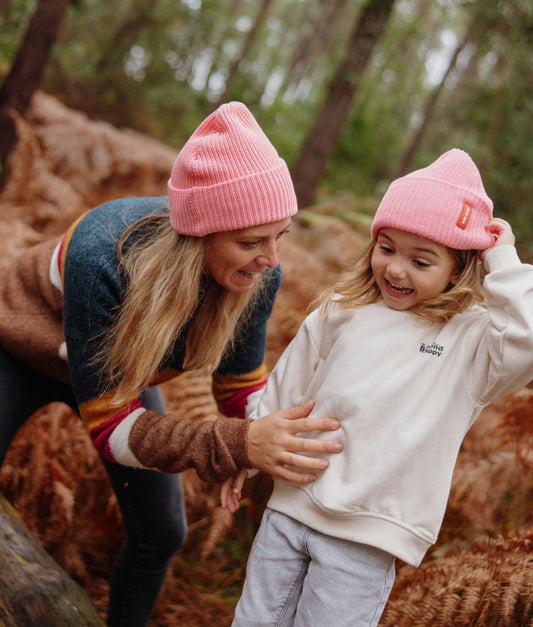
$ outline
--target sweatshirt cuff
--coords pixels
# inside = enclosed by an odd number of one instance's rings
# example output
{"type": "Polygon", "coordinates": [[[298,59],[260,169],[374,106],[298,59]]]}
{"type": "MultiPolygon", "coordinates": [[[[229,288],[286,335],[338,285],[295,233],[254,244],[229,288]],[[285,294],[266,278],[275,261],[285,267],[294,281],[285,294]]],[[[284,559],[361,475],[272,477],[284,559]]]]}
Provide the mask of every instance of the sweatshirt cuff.
{"type": "Polygon", "coordinates": [[[520,265],[521,263],[515,246],[508,244],[499,246],[495,246],[488,251],[485,258],[485,267],[488,272],[492,272],[508,265],[520,265]]]}

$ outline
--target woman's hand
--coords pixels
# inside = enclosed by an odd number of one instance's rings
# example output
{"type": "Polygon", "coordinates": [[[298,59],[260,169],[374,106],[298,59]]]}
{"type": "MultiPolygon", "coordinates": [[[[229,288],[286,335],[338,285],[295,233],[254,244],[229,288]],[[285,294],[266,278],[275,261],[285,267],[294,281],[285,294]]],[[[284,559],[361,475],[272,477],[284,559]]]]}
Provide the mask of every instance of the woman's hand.
{"type": "Polygon", "coordinates": [[[296,434],[314,431],[332,431],[340,428],[340,421],[330,418],[306,418],[314,407],[314,400],[303,405],[286,410],[280,410],[251,422],[248,433],[248,457],[251,467],[264,471],[276,477],[299,483],[310,483],[316,479],[316,473],[308,471],[323,470],[328,466],[327,458],[299,455],[295,453],[337,453],[343,450],[342,442],[336,440],[300,438],[296,434]],[[303,470],[301,472],[291,468],[303,470]]]}
{"type": "MultiPolygon", "coordinates": [[[[512,228],[509,223],[502,219],[498,218],[493,218],[485,227],[488,232],[492,234],[495,240],[494,247],[508,244],[515,245],[515,237],[513,233],[512,228]]],[[[485,261],[486,254],[492,249],[490,248],[481,252],[480,257],[481,261],[485,261]]]]}
{"type": "Polygon", "coordinates": [[[247,477],[247,470],[242,470],[236,475],[230,477],[222,484],[220,494],[221,506],[233,514],[239,509],[239,503],[244,483],[247,477]]]}

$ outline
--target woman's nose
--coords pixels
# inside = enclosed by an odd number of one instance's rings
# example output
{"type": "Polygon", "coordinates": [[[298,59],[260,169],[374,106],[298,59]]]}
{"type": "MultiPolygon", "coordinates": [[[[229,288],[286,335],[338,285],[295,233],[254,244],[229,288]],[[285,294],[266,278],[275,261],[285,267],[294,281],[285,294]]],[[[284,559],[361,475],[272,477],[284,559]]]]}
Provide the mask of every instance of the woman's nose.
{"type": "Polygon", "coordinates": [[[276,241],[271,243],[267,243],[262,250],[259,258],[260,262],[270,268],[275,268],[279,264],[278,251],[278,246],[276,241]]]}

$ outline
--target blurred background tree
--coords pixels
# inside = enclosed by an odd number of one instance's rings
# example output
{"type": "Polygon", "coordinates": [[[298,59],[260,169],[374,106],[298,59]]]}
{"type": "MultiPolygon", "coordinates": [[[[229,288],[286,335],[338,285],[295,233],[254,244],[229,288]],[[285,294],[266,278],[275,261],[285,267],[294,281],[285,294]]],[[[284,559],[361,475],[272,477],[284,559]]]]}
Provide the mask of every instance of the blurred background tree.
{"type": "MultiPolygon", "coordinates": [[[[122,127],[131,127],[178,149],[196,126],[221,100],[238,99],[247,103],[281,154],[297,172],[305,172],[317,149],[306,151],[321,130],[330,144],[324,170],[305,184],[305,202],[329,203],[334,209],[336,197],[350,196],[355,218],[371,216],[388,182],[398,174],[424,165],[454,145],[468,151],[480,166],[488,193],[494,200],[497,214],[512,221],[523,257],[533,258],[533,210],[528,200],[533,194],[533,5],[527,0],[124,0],[114,4],[103,0],[73,0],[67,9],[40,87],[79,111],[122,127]],[[319,122],[335,85],[344,79],[353,86],[350,67],[355,67],[353,36],[370,7],[391,8],[382,29],[375,29],[374,41],[345,111],[329,131],[319,122]]],[[[19,44],[39,3],[35,0],[1,0],[0,5],[0,82],[7,76],[19,44]]]]}
{"type": "Polygon", "coordinates": [[[0,144],[0,164],[4,164],[7,157],[17,140],[17,135],[13,116],[18,115],[24,116],[29,106],[32,97],[35,91],[40,85],[49,55],[56,39],[69,0],[40,0],[30,20],[24,36],[21,40],[9,71],[0,88],[0,136],[3,140],[0,144]]]}

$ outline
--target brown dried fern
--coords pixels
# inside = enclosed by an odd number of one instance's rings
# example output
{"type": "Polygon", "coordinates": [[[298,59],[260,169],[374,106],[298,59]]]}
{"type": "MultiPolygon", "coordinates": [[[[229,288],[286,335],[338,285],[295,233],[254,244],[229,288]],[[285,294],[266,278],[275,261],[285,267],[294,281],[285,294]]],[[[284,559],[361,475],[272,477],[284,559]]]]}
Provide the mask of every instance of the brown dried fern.
{"type": "Polygon", "coordinates": [[[533,469],[533,389],[525,388],[507,399],[507,411],[503,417],[498,427],[497,432],[501,439],[502,445],[514,451],[517,459],[524,467],[527,471],[533,469]]]}
{"type": "Polygon", "coordinates": [[[218,543],[224,539],[227,533],[233,524],[233,516],[229,511],[222,507],[218,507],[213,502],[209,516],[210,521],[208,533],[200,545],[200,553],[201,559],[206,560],[214,551],[218,543]]]}
{"type": "Polygon", "coordinates": [[[494,532],[511,535],[522,526],[529,528],[533,523],[533,511],[530,505],[533,500],[533,475],[530,471],[533,463],[533,391],[525,388],[499,400],[484,411],[465,439],[455,471],[450,497],[450,506],[462,512],[475,529],[489,529],[494,532]]]}
{"type": "Polygon", "coordinates": [[[123,538],[122,525],[117,506],[109,507],[111,490],[107,477],[99,458],[79,418],[66,405],[52,404],[36,413],[20,431],[10,449],[0,475],[0,488],[44,546],[69,575],[81,583],[86,583],[89,577],[86,561],[86,551],[96,556],[100,555],[106,568],[110,568],[110,546],[118,547],[118,543],[123,538]],[[120,534],[115,530],[119,524],[120,534]],[[103,544],[104,549],[97,548],[103,544]]]}
{"type": "Polygon", "coordinates": [[[408,566],[400,568],[390,599],[380,622],[382,626],[406,627],[471,626],[517,627],[529,625],[533,619],[533,530],[529,530],[511,538],[500,536],[496,538],[486,538],[476,543],[468,550],[450,552],[445,558],[426,563],[418,570],[408,566]]]}

